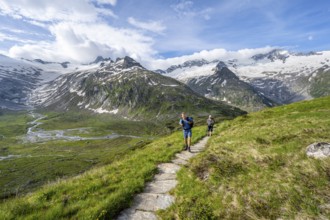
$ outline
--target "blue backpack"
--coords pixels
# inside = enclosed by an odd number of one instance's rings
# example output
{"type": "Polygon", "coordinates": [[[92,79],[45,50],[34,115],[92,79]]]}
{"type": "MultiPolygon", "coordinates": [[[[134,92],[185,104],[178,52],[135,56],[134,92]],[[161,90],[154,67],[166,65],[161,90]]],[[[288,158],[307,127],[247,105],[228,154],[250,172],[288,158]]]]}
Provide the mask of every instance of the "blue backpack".
{"type": "Polygon", "coordinates": [[[191,117],[189,117],[187,118],[190,123],[191,121],[190,126],[192,129],[194,125],[194,123],[193,118],[191,117]]]}

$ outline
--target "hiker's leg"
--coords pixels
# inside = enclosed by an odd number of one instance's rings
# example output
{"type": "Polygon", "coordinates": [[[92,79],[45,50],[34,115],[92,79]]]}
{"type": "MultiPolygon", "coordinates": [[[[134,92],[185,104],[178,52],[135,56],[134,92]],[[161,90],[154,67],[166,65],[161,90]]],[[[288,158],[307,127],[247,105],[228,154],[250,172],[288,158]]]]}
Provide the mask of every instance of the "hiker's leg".
{"type": "Polygon", "coordinates": [[[184,129],[183,131],[184,141],[184,150],[187,150],[188,148],[188,139],[187,141],[188,137],[187,133],[184,129]]]}
{"type": "Polygon", "coordinates": [[[192,131],[190,130],[187,135],[188,135],[187,139],[188,145],[188,151],[191,152],[190,149],[191,143],[192,131]]]}

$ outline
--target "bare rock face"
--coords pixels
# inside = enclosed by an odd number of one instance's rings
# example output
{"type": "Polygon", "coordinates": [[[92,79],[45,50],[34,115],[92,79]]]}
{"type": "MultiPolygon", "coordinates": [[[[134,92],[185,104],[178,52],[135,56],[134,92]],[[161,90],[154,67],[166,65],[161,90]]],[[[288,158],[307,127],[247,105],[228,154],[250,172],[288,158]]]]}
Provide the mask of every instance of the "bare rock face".
{"type": "Polygon", "coordinates": [[[330,157],[330,143],[322,142],[318,143],[314,143],[308,146],[306,150],[306,152],[307,156],[317,158],[323,158],[330,157]]]}

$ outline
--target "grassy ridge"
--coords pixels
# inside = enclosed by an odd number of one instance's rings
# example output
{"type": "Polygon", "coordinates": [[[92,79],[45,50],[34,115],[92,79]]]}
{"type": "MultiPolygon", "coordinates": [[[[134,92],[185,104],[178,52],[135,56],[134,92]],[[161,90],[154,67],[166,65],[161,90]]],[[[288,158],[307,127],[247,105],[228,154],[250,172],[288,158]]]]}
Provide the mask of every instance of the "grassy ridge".
{"type": "MultiPolygon", "coordinates": [[[[107,219],[112,218],[118,214],[122,209],[128,207],[135,193],[141,192],[146,181],[150,180],[157,171],[157,164],[163,162],[169,161],[175,153],[182,149],[182,132],[177,132],[169,136],[161,138],[145,146],[141,149],[136,149],[129,152],[123,157],[108,165],[98,168],[93,169],[73,178],[65,180],[60,180],[56,183],[50,184],[35,192],[22,197],[8,200],[0,204],[0,216],[5,219],[65,219],[69,218],[78,219],[107,219]]],[[[205,135],[205,127],[194,128],[193,142],[195,142],[205,135]]]]}
{"type": "Polygon", "coordinates": [[[234,120],[222,123],[216,129],[215,136],[210,139],[207,150],[193,159],[192,164],[179,172],[179,183],[174,193],[176,197],[176,204],[167,210],[159,213],[165,219],[279,219],[326,219],[330,218],[329,200],[330,196],[330,158],[321,160],[306,157],[306,146],[314,142],[330,142],[330,96],[314,100],[302,102],[266,110],[240,117],[234,120]]]}

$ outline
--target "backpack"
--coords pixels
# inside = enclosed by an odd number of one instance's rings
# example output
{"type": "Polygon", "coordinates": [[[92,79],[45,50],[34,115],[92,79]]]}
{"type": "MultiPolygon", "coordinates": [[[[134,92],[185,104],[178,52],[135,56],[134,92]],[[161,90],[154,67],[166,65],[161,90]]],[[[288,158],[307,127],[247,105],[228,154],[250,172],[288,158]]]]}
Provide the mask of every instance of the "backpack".
{"type": "Polygon", "coordinates": [[[191,122],[190,127],[193,128],[194,124],[193,118],[192,117],[188,117],[188,121],[191,122]]]}
{"type": "Polygon", "coordinates": [[[209,119],[207,121],[208,126],[213,126],[215,122],[213,119],[213,118],[209,119]]]}

